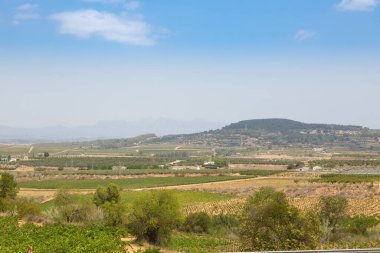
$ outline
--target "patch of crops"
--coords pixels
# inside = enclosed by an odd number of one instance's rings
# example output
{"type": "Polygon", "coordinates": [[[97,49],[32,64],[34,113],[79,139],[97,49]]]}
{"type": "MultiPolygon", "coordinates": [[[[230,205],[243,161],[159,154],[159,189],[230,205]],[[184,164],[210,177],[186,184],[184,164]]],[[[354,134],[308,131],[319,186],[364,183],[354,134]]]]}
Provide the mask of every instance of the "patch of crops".
{"type": "Polygon", "coordinates": [[[358,183],[373,182],[380,181],[380,175],[375,175],[355,174],[356,175],[350,174],[324,174],[326,175],[322,175],[319,177],[321,178],[309,180],[312,182],[316,182],[337,183],[358,183]]]}
{"type": "Polygon", "coordinates": [[[214,182],[232,180],[251,178],[248,176],[200,176],[198,177],[161,177],[139,178],[117,179],[89,179],[67,180],[63,179],[57,180],[46,180],[42,181],[22,182],[19,183],[19,187],[26,188],[51,189],[63,188],[64,187],[74,189],[95,189],[100,186],[106,186],[111,183],[115,184],[125,189],[130,189],[147,188],[169,186],[192,184],[214,182]]]}
{"type": "Polygon", "coordinates": [[[243,171],[239,171],[240,175],[244,175],[261,176],[268,176],[277,174],[281,173],[285,173],[287,171],[275,170],[241,170],[243,171]]]}
{"type": "Polygon", "coordinates": [[[328,160],[324,159],[326,160],[314,160],[309,162],[310,169],[316,166],[318,166],[326,168],[331,168],[347,166],[380,166],[380,160],[336,160],[330,159],[332,160],[328,160]]]}
{"type": "Polygon", "coordinates": [[[86,168],[105,169],[103,168],[109,169],[113,166],[126,166],[131,169],[154,168],[172,161],[172,159],[164,158],[135,157],[71,157],[53,157],[49,158],[44,158],[32,160],[17,162],[21,165],[34,166],[43,166],[66,167],[79,167],[86,168]]]}
{"type": "Polygon", "coordinates": [[[23,226],[18,226],[17,218],[9,217],[4,218],[0,218],[0,225],[1,229],[0,238],[0,252],[5,253],[26,252],[29,246],[33,246],[33,252],[39,253],[46,252],[66,252],[77,253],[110,252],[125,252],[124,243],[120,240],[122,236],[126,234],[125,230],[110,227],[90,226],[78,226],[59,224],[48,224],[41,227],[31,224],[27,224],[23,226]]]}

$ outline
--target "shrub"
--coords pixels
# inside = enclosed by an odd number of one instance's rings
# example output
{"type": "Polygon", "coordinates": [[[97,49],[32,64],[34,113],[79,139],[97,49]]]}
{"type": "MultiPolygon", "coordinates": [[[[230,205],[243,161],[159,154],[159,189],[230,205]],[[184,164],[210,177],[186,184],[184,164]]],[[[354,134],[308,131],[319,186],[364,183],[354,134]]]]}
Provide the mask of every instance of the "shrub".
{"type": "Polygon", "coordinates": [[[165,191],[152,191],[139,198],[132,204],[131,213],[129,219],[129,226],[132,232],[137,238],[139,240],[145,239],[151,243],[158,245],[165,245],[170,241],[172,230],[176,227],[179,222],[180,216],[179,205],[177,200],[171,192],[165,191]]]}
{"type": "Polygon", "coordinates": [[[119,203],[107,202],[102,207],[103,213],[104,211],[104,216],[105,224],[108,226],[120,226],[124,224],[126,219],[125,216],[126,212],[126,208],[125,205],[119,203]]]}
{"type": "Polygon", "coordinates": [[[271,188],[261,188],[258,192],[249,198],[243,212],[242,221],[240,229],[240,235],[241,249],[245,251],[278,250],[313,249],[317,246],[320,236],[320,224],[317,216],[312,214],[303,215],[294,207],[289,204],[283,192],[277,192],[271,188]]]}
{"type": "Polygon", "coordinates": [[[5,212],[13,210],[15,205],[15,201],[13,199],[7,198],[0,198],[0,212],[5,212]]]}
{"type": "Polygon", "coordinates": [[[330,228],[333,233],[335,232],[337,223],[343,218],[346,212],[348,206],[348,202],[346,198],[341,196],[335,195],[337,196],[324,196],[320,198],[319,205],[321,209],[320,212],[320,216],[321,222],[326,223],[326,226],[330,228]]]}
{"type": "Polygon", "coordinates": [[[185,220],[183,225],[182,226],[182,230],[187,231],[185,232],[203,233],[207,233],[209,230],[211,223],[211,219],[209,215],[207,213],[203,212],[196,212],[198,213],[193,213],[188,215],[185,220]]]}
{"type": "Polygon", "coordinates": [[[25,218],[28,220],[30,220],[36,217],[41,215],[42,211],[40,205],[39,205],[31,199],[22,198],[17,201],[17,209],[18,217],[21,218],[25,218]]]}
{"type": "Polygon", "coordinates": [[[84,222],[91,221],[99,217],[99,211],[97,207],[92,203],[81,196],[77,194],[73,194],[66,190],[60,190],[56,193],[55,202],[55,206],[57,209],[59,214],[58,219],[62,219],[68,223],[75,222],[84,222]]]}
{"type": "Polygon", "coordinates": [[[375,217],[371,216],[357,216],[353,217],[348,217],[342,220],[342,226],[351,233],[362,235],[367,235],[368,229],[374,227],[380,223],[379,219],[375,217]]]}
{"type": "Polygon", "coordinates": [[[213,227],[222,227],[227,228],[229,229],[234,228],[239,226],[239,220],[236,216],[228,214],[221,214],[213,216],[212,217],[211,221],[213,227]]]}

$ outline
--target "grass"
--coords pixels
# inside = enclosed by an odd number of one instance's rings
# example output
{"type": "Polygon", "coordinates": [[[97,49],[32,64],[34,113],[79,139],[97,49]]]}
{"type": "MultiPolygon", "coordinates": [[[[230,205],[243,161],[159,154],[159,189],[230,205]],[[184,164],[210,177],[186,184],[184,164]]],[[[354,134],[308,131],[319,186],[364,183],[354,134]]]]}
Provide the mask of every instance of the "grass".
{"type": "Polygon", "coordinates": [[[207,234],[199,235],[191,233],[175,232],[169,245],[169,249],[181,252],[194,253],[218,252],[222,252],[230,248],[233,243],[231,239],[222,238],[219,236],[207,234]]]}
{"type": "Polygon", "coordinates": [[[95,189],[100,186],[106,186],[111,183],[115,184],[125,189],[130,189],[147,188],[169,186],[204,183],[223,181],[242,179],[251,178],[248,176],[201,176],[197,177],[162,177],[140,178],[118,179],[89,179],[67,180],[63,179],[53,180],[36,181],[28,182],[20,182],[19,187],[24,188],[51,189],[68,188],[71,189],[95,189]]]}
{"type": "MultiPolygon", "coordinates": [[[[199,191],[177,191],[173,190],[172,192],[177,199],[179,203],[180,207],[184,207],[188,206],[192,204],[213,202],[216,201],[228,200],[233,198],[236,196],[229,194],[213,193],[209,192],[199,191]]],[[[122,191],[121,196],[122,200],[129,205],[134,201],[145,194],[146,194],[146,191],[122,191]]],[[[78,193],[77,198],[78,201],[91,201],[93,197],[93,194],[78,195],[78,193]]],[[[54,205],[54,200],[51,200],[41,204],[43,210],[51,209],[54,205]]]]}

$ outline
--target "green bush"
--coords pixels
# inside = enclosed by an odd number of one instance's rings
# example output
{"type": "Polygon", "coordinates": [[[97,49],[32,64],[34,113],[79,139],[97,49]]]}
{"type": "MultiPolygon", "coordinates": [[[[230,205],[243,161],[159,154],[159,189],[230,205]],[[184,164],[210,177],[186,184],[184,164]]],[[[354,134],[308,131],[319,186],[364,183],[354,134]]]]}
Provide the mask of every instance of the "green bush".
{"type": "Polygon", "coordinates": [[[7,198],[0,198],[0,212],[4,212],[11,211],[14,209],[15,205],[15,201],[13,199],[7,198]]]}
{"type": "Polygon", "coordinates": [[[30,220],[41,215],[42,211],[40,205],[31,199],[21,198],[23,199],[18,199],[17,204],[17,213],[19,218],[25,218],[28,220],[30,220]]]}
{"type": "Polygon", "coordinates": [[[317,216],[312,214],[302,215],[299,210],[289,204],[283,192],[277,192],[271,188],[261,188],[259,191],[249,198],[243,212],[240,230],[240,235],[241,249],[244,251],[263,251],[307,249],[316,249],[320,238],[320,224],[317,216]]]}
{"type": "Polygon", "coordinates": [[[240,223],[238,217],[234,216],[236,215],[224,214],[220,214],[218,215],[212,216],[211,222],[213,227],[218,228],[225,228],[229,229],[238,227],[240,223]]]}
{"type": "Polygon", "coordinates": [[[179,204],[172,192],[166,191],[152,191],[145,194],[133,202],[129,219],[129,226],[132,233],[136,236],[139,241],[144,239],[151,243],[158,245],[166,245],[169,243],[173,229],[179,224],[180,216],[179,204]]]}
{"type": "Polygon", "coordinates": [[[334,196],[325,196],[321,197],[319,202],[320,212],[320,219],[322,223],[326,223],[326,224],[331,230],[334,234],[336,227],[338,223],[345,215],[348,205],[348,200],[344,197],[336,195],[334,196]]]}
{"type": "Polygon", "coordinates": [[[66,222],[70,223],[75,222],[75,223],[82,222],[86,222],[98,219],[99,213],[99,209],[89,200],[83,199],[83,196],[77,194],[73,194],[66,190],[59,190],[56,194],[54,203],[59,215],[57,218],[66,222]]]}
{"type": "Polygon", "coordinates": [[[120,226],[125,224],[126,218],[125,219],[126,213],[126,206],[120,203],[106,202],[102,207],[103,213],[104,211],[104,216],[105,224],[108,226],[120,226]]]}
{"type": "Polygon", "coordinates": [[[343,219],[342,224],[343,228],[347,230],[349,232],[355,234],[363,235],[367,235],[368,229],[377,226],[380,222],[378,218],[371,216],[356,216],[354,217],[347,217],[343,219]]]}
{"type": "Polygon", "coordinates": [[[196,212],[198,213],[194,213],[190,214],[186,217],[181,229],[184,231],[188,232],[201,233],[207,233],[209,230],[211,223],[211,219],[209,215],[207,213],[203,212],[196,212]]]}

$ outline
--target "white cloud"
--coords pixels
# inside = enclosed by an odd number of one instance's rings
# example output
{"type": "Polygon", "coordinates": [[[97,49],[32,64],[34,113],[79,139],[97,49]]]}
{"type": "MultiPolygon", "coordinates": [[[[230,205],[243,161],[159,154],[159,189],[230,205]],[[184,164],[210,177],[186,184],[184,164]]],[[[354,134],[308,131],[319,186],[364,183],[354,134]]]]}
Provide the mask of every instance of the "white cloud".
{"type": "Polygon", "coordinates": [[[134,10],[140,8],[141,5],[139,1],[131,1],[125,4],[125,8],[129,10],[134,10]]]}
{"type": "Polygon", "coordinates": [[[297,31],[294,36],[294,39],[298,41],[303,41],[314,38],[317,34],[315,31],[307,29],[301,29],[297,31]]]}
{"type": "Polygon", "coordinates": [[[379,0],[343,0],[335,7],[339,10],[344,11],[370,11],[374,10],[377,5],[379,4],[379,0]]]}
{"type": "Polygon", "coordinates": [[[31,20],[40,18],[39,11],[39,6],[36,4],[26,3],[17,7],[15,12],[13,16],[13,22],[14,24],[18,24],[26,20],[31,20]]]}
{"type": "Polygon", "coordinates": [[[156,44],[152,37],[151,39],[152,33],[150,26],[142,18],[138,19],[125,16],[116,15],[108,12],[102,12],[90,9],[88,10],[81,10],[69,12],[64,12],[51,15],[50,18],[56,21],[60,22],[60,32],[63,34],[69,34],[81,38],[88,38],[94,36],[100,37],[106,40],[133,45],[143,45],[147,46],[156,44]]]}

